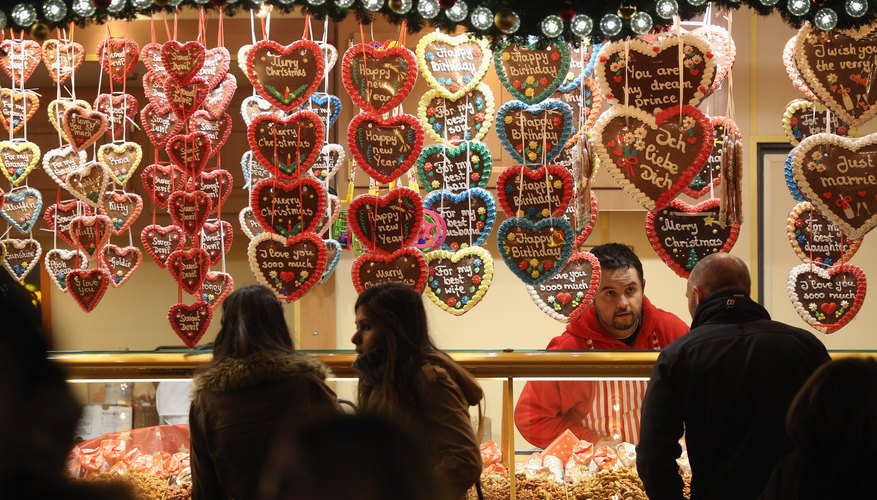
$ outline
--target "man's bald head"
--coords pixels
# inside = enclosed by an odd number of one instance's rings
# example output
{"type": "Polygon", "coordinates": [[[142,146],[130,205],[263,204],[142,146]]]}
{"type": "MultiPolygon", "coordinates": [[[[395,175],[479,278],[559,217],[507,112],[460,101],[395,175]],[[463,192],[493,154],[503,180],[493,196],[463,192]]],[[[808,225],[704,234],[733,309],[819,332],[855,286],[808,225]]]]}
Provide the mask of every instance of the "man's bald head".
{"type": "Polygon", "coordinates": [[[751,289],[751,280],[748,268],[743,260],[738,257],[724,252],[709,255],[698,262],[689,275],[686,294],[689,300],[689,310],[693,316],[699,302],[711,296],[721,293],[737,292],[749,296],[751,289]]]}

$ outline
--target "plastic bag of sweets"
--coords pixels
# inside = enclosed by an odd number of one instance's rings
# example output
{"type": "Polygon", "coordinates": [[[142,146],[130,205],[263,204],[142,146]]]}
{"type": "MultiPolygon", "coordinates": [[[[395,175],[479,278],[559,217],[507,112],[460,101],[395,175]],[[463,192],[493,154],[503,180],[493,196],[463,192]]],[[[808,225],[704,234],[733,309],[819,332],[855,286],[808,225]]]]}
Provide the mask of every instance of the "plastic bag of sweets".
{"type": "Polygon", "coordinates": [[[590,464],[593,458],[594,452],[594,444],[585,440],[579,440],[573,447],[571,456],[566,464],[565,471],[565,477],[568,482],[577,482],[590,477],[593,473],[590,469],[590,464]]]}

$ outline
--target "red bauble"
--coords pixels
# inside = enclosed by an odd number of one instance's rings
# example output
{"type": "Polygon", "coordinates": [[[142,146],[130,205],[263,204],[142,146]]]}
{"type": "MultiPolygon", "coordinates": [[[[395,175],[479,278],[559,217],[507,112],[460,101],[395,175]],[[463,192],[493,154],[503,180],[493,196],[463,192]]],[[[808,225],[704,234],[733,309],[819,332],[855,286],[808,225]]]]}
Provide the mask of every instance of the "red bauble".
{"type": "Polygon", "coordinates": [[[111,4],[111,0],[93,0],[93,3],[96,8],[102,10],[107,10],[111,4]]]}
{"type": "Polygon", "coordinates": [[[455,5],[456,1],[457,0],[438,0],[439,6],[443,9],[449,9],[455,5]]]}
{"type": "Polygon", "coordinates": [[[569,24],[572,20],[576,14],[575,9],[570,5],[566,5],[565,7],[561,8],[558,14],[560,18],[565,22],[563,23],[569,24]]]}

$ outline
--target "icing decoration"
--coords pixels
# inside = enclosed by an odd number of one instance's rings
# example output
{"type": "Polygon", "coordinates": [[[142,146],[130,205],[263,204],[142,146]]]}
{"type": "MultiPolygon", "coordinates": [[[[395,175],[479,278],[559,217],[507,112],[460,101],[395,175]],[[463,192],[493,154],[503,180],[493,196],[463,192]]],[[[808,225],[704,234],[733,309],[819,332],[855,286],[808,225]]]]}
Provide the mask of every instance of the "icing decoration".
{"type": "Polygon", "coordinates": [[[194,112],[200,108],[206,99],[210,89],[204,79],[194,77],[191,81],[184,85],[179,84],[174,80],[169,78],[165,80],[164,87],[165,93],[170,107],[179,118],[184,121],[191,117],[194,112]]]}
{"type": "Polygon", "coordinates": [[[660,258],[680,277],[687,278],[697,263],[710,254],[721,252],[729,252],[735,243],[739,234],[739,224],[729,224],[724,227],[719,223],[721,199],[710,199],[693,206],[678,199],[671,201],[667,207],[646,213],[646,232],[650,243],[660,258]]]}
{"type": "Polygon", "coordinates": [[[355,161],[367,174],[379,182],[386,184],[394,181],[411,168],[421,151],[423,142],[423,128],[414,116],[405,114],[385,118],[367,113],[355,115],[348,127],[348,146],[355,161]]]}
{"type": "Polygon", "coordinates": [[[520,101],[510,101],[502,105],[497,113],[497,125],[496,130],[501,144],[515,162],[525,164],[543,164],[557,157],[572,134],[573,118],[570,106],[555,99],[549,99],[538,104],[530,106],[520,101]]]}
{"type": "MultiPolygon", "coordinates": [[[[602,44],[594,44],[584,40],[578,48],[570,47],[570,67],[562,83],[558,88],[558,91],[568,93],[574,89],[578,88],[581,82],[590,79],[595,68],[598,54],[602,44]]],[[[594,95],[600,94],[595,91],[594,95]]]]}
{"type": "Polygon", "coordinates": [[[244,152],[241,159],[241,166],[245,182],[244,187],[246,188],[257,183],[262,180],[272,178],[272,174],[258,161],[253,156],[252,151],[249,150],[244,152]]]}
{"type": "Polygon", "coordinates": [[[212,319],[212,310],[211,305],[206,302],[200,300],[190,305],[182,304],[176,304],[170,307],[168,313],[168,320],[171,327],[178,336],[190,349],[194,349],[205,333],[212,319]]]}
{"type": "Polygon", "coordinates": [[[133,71],[139,58],[140,49],[138,44],[132,40],[124,38],[111,38],[103,41],[98,45],[97,54],[98,59],[101,63],[104,70],[115,82],[122,83],[133,71]]]}
{"type": "Polygon", "coordinates": [[[26,233],[31,232],[39,217],[42,207],[42,197],[40,192],[34,188],[26,187],[3,195],[3,202],[0,206],[0,214],[5,219],[17,230],[22,233],[26,233]]]}
{"type": "Polygon", "coordinates": [[[39,106],[39,97],[35,92],[28,90],[21,91],[2,88],[0,91],[0,123],[8,132],[12,127],[12,132],[16,133],[24,127],[26,121],[30,120],[36,112],[39,106]]]}
{"type": "Polygon", "coordinates": [[[165,89],[166,83],[169,78],[166,73],[155,73],[150,71],[145,74],[143,78],[143,86],[144,94],[148,101],[158,107],[164,108],[169,106],[169,102],[167,93],[165,89]]]}
{"type": "Polygon", "coordinates": [[[93,207],[98,208],[102,203],[109,181],[109,174],[106,166],[98,162],[88,162],[79,169],[67,175],[66,181],[66,188],[72,195],[93,207]]]}
{"type": "Polygon", "coordinates": [[[68,273],[66,277],[67,290],[84,312],[91,312],[98,304],[107,290],[110,281],[110,277],[108,271],[102,268],[97,268],[90,270],[73,270],[68,273]]]}
{"type": "Polygon", "coordinates": [[[85,254],[78,250],[67,250],[55,248],[47,251],[43,261],[48,275],[51,280],[63,293],[67,293],[67,287],[66,276],[72,271],[76,269],[87,269],[88,265],[88,260],[85,254]]]}
{"type": "Polygon", "coordinates": [[[80,201],[76,200],[70,200],[70,201],[53,204],[48,207],[45,212],[43,218],[49,228],[53,231],[65,242],[71,246],[75,246],[69,231],[72,220],[81,215],[93,215],[93,211],[91,207],[80,201]]]}
{"type": "Polygon", "coordinates": [[[186,191],[178,191],[171,194],[168,199],[168,210],[173,224],[181,228],[186,235],[193,238],[200,233],[202,227],[209,216],[213,207],[212,201],[205,192],[198,190],[192,192],[186,191]]]}
{"type": "Polygon", "coordinates": [[[477,86],[485,76],[491,64],[491,52],[488,41],[484,38],[472,37],[466,34],[452,36],[439,32],[425,34],[419,41],[415,50],[419,69],[427,84],[444,96],[451,99],[458,99],[477,86]]]}
{"type": "Polygon", "coordinates": [[[127,231],[140,214],[143,206],[143,199],[138,195],[131,192],[114,192],[107,193],[104,197],[103,202],[99,209],[100,213],[109,217],[112,224],[112,230],[115,235],[120,235],[127,231]]]}
{"type": "Polygon", "coordinates": [[[144,248],[149,254],[159,267],[165,268],[169,255],[181,247],[185,241],[185,237],[182,229],[177,226],[172,225],[168,226],[152,225],[145,226],[141,233],[141,242],[144,248]]]}
{"type": "Polygon", "coordinates": [[[261,181],[252,188],[250,202],[254,216],[264,230],[282,235],[286,237],[291,237],[303,232],[310,232],[314,231],[326,206],[327,198],[325,189],[319,181],[310,177],[303,177],[291,182],[270,179],[261,181]]]}
{"type": "Polygon", "coordinates": [[[619,185],[640,204],[650,211],[664,207],[681,192],[707,161],[713,145],[713,130],[708,118],[692,106],[672,106],[655,117],[637,108],[616,106],[603,113],[598,120],[592,132],[596,154],[619,185]]]}
{"type": "Polygon", "coordinates": [[[820,213],[808,202],[800,202],[790,212],[787,223],[787,233],[793,249],[799,258],[806,263],[811,263],[824,267],[829,267],[846,262],[853,257],[861,244],[862,240],[852,239],[847,238],[837,226],[833,224],[820,213]]]}
{"type": "Polygon", "coordinates": [[[194,41],[188,41],[184,43],[174,40],[170,40],[162,44],[160,55],[165,72],[175,81],[181,85],[185,85],[191,81],[198,74],[205,62],[205,48],[201,43],[194,41]]]}
{"type": "Polygon", "coordinates": [[[203,64],[195,76],[206,80],[209,88],[214,88],[227,78],[230,66],[230,54],[227,48],[223,47],[215,47],[205,51],[205,56],[203,64]]]}
{"type": "Polygon", "coordinates": [[[422,226],[424,205],[418,192],[406,187],[399,186],[384,196],[362,194],[353,199],[348,210],[348,227],[368,250],[385,253],[391,253],[401,248],[413,245],[419,238],[422,226]]]}
{"type": "Polygon", "coordinates": [[[534,286],[527,285],[527,289],[531,298],[541,310],[551,318],[564,323],[572,320],[579,316],[593,301],[600,282],[601,270],[598,259],[589,252],[573,252],[561,269],[545,281],[534,286]]]}
{"type": "Polygon", "coordinates": [[[63,141],[69,142],[61,124],[63,119],[64,112],[70,107],[75,105],[87,109],[91,109],[91,104],[87,101],[80,99],[73,100],[72,98],[62,98],[60,99],[56,99],[50,102],[47,111],[49,121],[56,131],[60,133],[63,141]]]}
{"type": "Polygon", "coordinates": [[[248,247],[248,257],[251,268],[258,282],[272,289],[279,298],[290,302],[300,299],[322,276],[326,266],[326,245],[320,237],[310,232],[304,232],[288,238],[277,234],[267,233],[260,234],[251,240],[248,247]]]}
{"type": "Polygon", "coordinates": [[[337,96],[316,92],[310,98],[311,107],[309,109],[317,114],[327,130],[333,125],[339,116],[342,108],[341,100],[337,96]]]}
{"type": "Polygon", "coordinates": [[[215,169],[210,171],[201,173],[190,180],[187,186],[188,191],[200,190],[206,193],[213,203],[213,207],[216,208],[226,202],[232,190],[234,180],[232,174],[228,171],[224,169],[215,169]]]}
{"type": "Polygon", "coordinates": [[[326,246],[327,254],[326,256],[327,262],[326,268],[321,277],[319,282],[324,283],[328,281],[340,261],[342,249],[338,241],[331,239],[326,239],[324,242],[326,246]]]}
{"type": "Polygon", "coordinates": [[[237,56],[237,65],[243,74],[248,75],[247,64],[248,56],[249,52],[252,47],[252,44],[244,44],[238,49],[237,56]]]}
{"type": "Polygon", "coordinates": [[[500,226],[498,232],[498,245],[501,256],[511,271],[527,285],[534,286],[544,282],[560,270],[572,252],[574,233],[569,224],[562,218],[546,218],[534,223],[524,219],[508,218],[500,226]]]}
{"type": "Polygon", "coordinates": [[[793,199],[797,202],[801,202],[805,201],[803,194],[801,193],[793,174],[792,166],[792,162],[795,150],[793,148],[786,159],[784,167],[784,175],[787,186],[793,199]]]}
{"type": "Polygon", "coordinates": [[[355,44],[345,51],[342,60],[342,82],[354,104],[366,111],[378,115],[385,114],[403,102],[410,92],[417,78],[417,63],[413,52],[401,45],[376,48],[369,44],[355,44]]]}
{"type": "Polygon", "coordinates": [[[186,174],[182,169],[174,165],[152,164],[144,168],[141,174],[141,179],[145,190],[158,208],[167,208],[167,200],[170,195],[177,190],[182,189],[185,184],[186,174]]]}
{"type": "Polygon", "coordinates": [[[713,140],[712,149],[707,161],[695,176],[683,189],[683,193],[697,200],[711,192],[711,187],[718,186],[722,180],[722,166],[724,161],[728,161],[724,156],[725,142],[729,140],[736,142],[743,141],[735,122],[725,117],[717,116],[710,118],[713,131],[713,140]]]}
{"type": "Polygon", "coordinates": [[[190,130],[204,132],[207,136],[210,142],[210,156],[214,155],[226,142],[231,132],[232,124],[231,116],[227,113],[222,113],[216,119],[212,118],[208,112],[202,109],[195,112],[189,120],[190,130]]]}
{"type": "Polygon", "coordinates": [[[839,330],[855,317],[863,304],[867,288],[865,273],[860,267],[850,264],[844,264],[827,269],[807,263],[793,267],[790,272],[787,286],[790,299],[796,311],[806,323],[818,331],[829,334],[839,330]]]}
{"type": "Polygon", "coordinates": [[[338,55],[336,47],[330,43],[326,43],[317,41],[318,45],[320,46],[321,52],[324,58],[324,73],[327,74],[332,70],[337,61],[338,55]]]}
{"type": "Polygon", "coordinates": [[[88,257],[95,258],[107,242],[112,234],[112,223],[108,216],[100,215],[82,215],[74,218],[71,222],[69,227],[69,231],[74,247],[85,252],[88,257]]]}
{"type": "Polygon", "coordinates": [[[15,39],[10,38],[0,42],[0,66],[9,77],[16,83],[21,84],[29,78],[38,66],[41,59],[41,48],[39,43],[33,40],[15,39]]]}
{"type": "Polygon", "coordinates": [[[493,94],[489,86],[480,82],[476,87],[457,99],[452,99],[442,95],[439,90],[431,90],[425,93],[419,102],[417,115],[422,124],[427,135],[436,142],[455,144],[465,140],[481,141],[486,137],[493,120],[495,103],[493,94]]]}
{"type": "Polygon", "coordinates": [[[324,73],[324,59],[319,45],[312,40],[298,40],[289,45],[283,46],[271,40],[263,40],[258,42],[248,51],[246,61],[247,69],[246,73],[258,94],[277,107],[288,112],[299,106],[310,97],[319,85],[324,73]]]}
{"type": "Polygon", "coordinates": [[[25,178],[36,166],[40,160],[40,150],[36,143],[26,141],[0,141],[0,169],[8,180],[15,186],[21,183],[25,178]]]}
{"type": "Polygon", "coordinates": [[[143,62],[148,72],[157,73],[162,73],[166,74],[165,68],[161,58],[162,43],[151,42],[142,46],[139,59],[143,62]]]}
{"type": "Polygon", "coordinates": [[[556,165],[546,165],[535,168],[531,168],[519,165],[515,165],[504,170],[497,180],[497,196],[499,204],[508,217],[519,217],[534,221],[549,217],[561,217],[573,196],[573,180],[570,172],[556,165]]]}
{"type": "Polygon", "coordinates": [[[453,252],[438,250],[427,253],[425,257],[429,266],[427,285],[425,289],[426,296],[441,309],[455,316],[461,316],[477,305],[488,291],[494,275],[493,259],[489,251],[476,245],[453,252]]]}
{"type": "Polygon", "coordinates": [[[575,131],[565,143],[564,148],[569,148],[575,145],[578,141],[593,125],[600,113],[602,102],[602,97],[593,79],[587,79],[582,83],[584,90],[578,87],[565,91],[561,88],[554,92],[551,97],[569,105],[573,115],[573,127],[575,131]]]}
{"type": "Polygon", "coordinates": [[[328,194],[327,209],[322,215],[315,231],[318,235],[325,236],[327,232],[333,225],[340,215],[341,202],[336,195],[328,194]]]}
{"type": "Polygon", "coordinates": [[[108,124],[108,119],[106,115],[102,113],[73,105],[68,108],[64,113],[62,119],[62,124],[64,132],[72,148],[77,151],[83,150],[98,140],[106,131],[108,124]]]}
{"type": "Polygon", "coordinates": [[[427,191],[442,189],[457,192],[473,187],[486,188],[492,169],[492,157],[490,151],[486,145],[480,142],[466,141],[455,146],[437,145],[432,145],[424,147],[417,160],[417,171],[419,180],[427,191]]]}
{"type": "Polygon", "coordinates": [[[109,272],[111,286],[118,288],[125,284],[137,269],[142,261],[142,253],[139,248],[132,246],[121,247],[111,244],[107,244],[103,249],[101,253],[101,266],[105,268],[109,272]]]}
{"type": "Polygon", "coordinates": [[[209,91],[202,107],[207,111],[211,118],[216,119],[222,115],[228,107],[237,89],[237,78],[229,72],[219,83],[209,91]]]}
{"type": "Polygon", "coordinates": [[[98,148],[97,155],[98,161],[107,166],[108,173],[114,182],[124,187],[138,167],[142,159],[142,150],[140,144],[129,141],[120,143],[109,143],[102,145],[98,148]]]}
{"type": "Polygon", "coordinates": [[[157,148],[164,148],[171,137],[176,135],[180,131],[184,124],[176,115],[170,107],[159,108],[155,103],[148,103],[141,111],[141,122],[145,132],[153,145],[157,148]]]}
{"type": "Polygon", "coordinates": [[[849,238],[862,239],[877,223],[877,190],[875,186],[877,174],[877,135],[873,134],[859,139],[850,139],[830,134],[816,134],[804,140],[794,149],[792,163],[793,176],[803,196],[817,208],[821,214],[844,231],[849,238]]]}
{"type": "Polygon", "coordinates": [[[818,133],[833,133],[840,136],[855,137],[857,133],[856,129],[851,127],[836,114],[828,112],[827,108],[821,104],[801,99],[795,99],[788,104],[784,112],[782,122],[784,134],[791,144],[795,147],[801,140],[818,133]]]}
{"type": "Polygon", "coordinates": [[[241,114],[247,126],[249,126],[253,119],[257,116],[263,113],[270,113],[283,117],[287,115],[280,109],[259,96],[254,95],[244,98],[241,104],[241,114]]]}
{"type": "Polygon", "coordinates": [[[718,89],[729,73],[734,64],[736,57],[736,44],[727,29],[717,25],[704,25],[692,31],[692,34],[699,37],[703,40],[708,43],[712,50],[716,64],[716,73],[711,91],[718,89]]]}
{"type": "Polygon", "coordinates": [[[215,310],[232,291],[234,287],[233,277],[229,273],[210,271],[205,278],[198,295],[200,299],[210,305],[211,308],[215,310]]]}
{"type": "Polygon", "coordinates": [[[472,188],[458,193],[440,190],[430,192],[423,202],[424,209],[431,210],[439,214],[446,224],[447,230],[442,248],[447,250],[454,251],[471,246],[482,246],[487,240],[495,222],[496,216],[496,207],[492,196],[487,190],[480,188],[472,188]]]}
{"type": "Polygon", "coordinates": [[[41,54],[43,63],[46,67],[51,78],[55,84],[62,84],[66,82],[77,68],[78,69],[84,60],[85,54],[84,48],[81,44],[68,40],[48,39],[43,42],[41,54]]]}
{"type": "Polygon", "coordinates": [[[42,157],[42,163],[44,171],[61,187],[66,189],[66,181],[67,175],[80,169],[86,160],[86,151],[74,151],[68,144],[62,147],[50,150],[42,157]]]}
{"type": "Polygon", "coordinates": [[[233,237],[233,228],[230,222],[219,220],[214,222],[207,222],[203,225],[200,242],[201,248],[205,250],[209,258],[210,265],[216,265],[222,260],[223,250],[227,253],[231,248],[233,237]]]}
{"type": "Polygon", "coordinates": [[[525,45],[514,43],[505,39],[494,53],[494,65],[500,81],[514,98],[528,104],[536,104],[549,96],[564,82],[570,66],[570,54],[568,46],[563,42],[555,40],[549,41],[543,48],[539,48],[536,43],[525,45]]]}
{"type": "Polygon", "coordinates": [[[254,156],[273,174],[283,180],[292,179],[304,173],[316,159],[321,150],[324,138],[324,129],[319,117],[311,111],[300,111],[284,117],[273,114],[261,114],[256,116],[247,127],[247,137],[254,156]]]}
{"type": "Polygon", "coordinates": [[[242,209],[239,214],[239,221],[242,230],[245,234],[251,240],[260,234],[265,232],[262,228],[258,220],[256,219],[252,208],[248,206],[242,209]]]}
{"type": "Polygon", "coordinates": [[[168,140],[165,148],[171,163],[182,168],[185,173],[190,176],[197,176],[202,172],[212,152],[210,140],[206,133],[198,131],[183,135],[175,135],[168,140]]]}
{"type": "Polygon", "coordinates": [[[428,266],[422,251],[412,247],[405,247],[388,254],[369,252],[361,255],[354,260],[352,267],[352,276],[354,287],[359,294],[366,289],[379,284],[389,282],[400,283],[413,289],[419,293],[423,292],[427,278],[428,266]]]}
{"type": "Polygon", "coordinates": [[[595,194],[592,190],[590,194],[590,218],[586,218],[583,214],[579,213],[584,210],[581,206],[577,207],[576,205],[583,205],[586,200],[581,200],[575,204],[571,204],[563,214],[564,218],[570,225],[578,233],[574,241],[574,251],[580,251],[582,248],[597,222],[598,216],[598,202],[595,194]]]}
{"type": "Polygon", "coordinates": [[[172,252],[168,257],[166,264],[167,268],[171,275],[185,292],[197,296],[201,288],[201,284],[209,270],[210,262],[210,258],[204,249],[196,247],[184,250],[182,249],[172,252]]]}
{"type": "Polygon", "coordinates": [[[809,88],[801,75],[795,59],[796,55],[795,49],[797,42],[797,35],[793,35],[785,44],[782,56],[783,61],[787,74],[792,82],[793,86],[802,92],[809,101],[818,101],[819,99],[809,88]]]}
{"type": "Polygon", "coordinates": [[[3,267],[9,272],[12,277],[22,282],[39,261],[42,253],[41,247],[38,241],[34,239],[4,239],[0,241],[5,247],[5,258],[2,262],[3,267]]]}
{"type": "Polygon", "coordinates": [[[310,168],[309,173],[322,182],[327,182],[336,174],[340,167],[344,163],[345,155],[344,148],[339,144],[324,144],[317,158],[310,168]]]}
{"type": "Polygon", "coordinates": [[[107,133],[118,139],[122,139],[125,128],[128,123],[133,123],[138,111],[139,104],[136,98],[130,94],[120,93],[109,94],[103,93],[97,96],[94,102],[93,109],[106,115],[108,119],[108,125],[107,133]]]}

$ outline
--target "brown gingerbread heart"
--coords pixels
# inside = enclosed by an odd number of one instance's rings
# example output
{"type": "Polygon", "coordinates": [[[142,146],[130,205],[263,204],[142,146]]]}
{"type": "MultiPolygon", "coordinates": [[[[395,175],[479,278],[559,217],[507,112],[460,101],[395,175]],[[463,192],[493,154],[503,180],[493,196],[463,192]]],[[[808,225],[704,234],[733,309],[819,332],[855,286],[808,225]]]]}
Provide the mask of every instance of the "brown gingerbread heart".
{"type": "Polygon", "coordinates": [[[210,259],[205,250],[201,248],[191,248],[186,250],[177,250],[171,253],[168,257],[166,265],[171,275],[178,283],[183,290],[192,295],[197,295],[209,269],[210,263],[210,259]]]}
{"type": "Polygon", "coordinates": [[[109,274],[103,267],[90,270],[73,270],[66,277],[68,290],[71,295],[85,312],[91,312],[98,304],[107,290],[110,280],[109,274]]]}
{"type": "Polygon", "coordinates": [[[788,282],[789,297],[799,316],[812,327],[823,333],[833,333],[849,323],[856,315],[863,304],[867,288],[865,273],[860,267],[850,264],[844,264],[826,269],[805,262],[793,268],[790,272],[788,282]]]}
{"type": "Polygon", "coordinates": [[[397,187],[384,196],[365,194],[359,195],[351,202],[348,212],[348,223],[350,228],[363,245],[370,250],[385,253],[391,253],[401,248],[413,245],[420,236],[423,220],[423,203],[418,193],[408,187],[397,187]]]}
{"type": "Polygon", "coordinates": [[[381,283],[392,282],[400,283],[412,288],[418,293],[422,293],[426,284],[428,265],[422,252],[414,247],[405,247],[388,254],[368,252],[356,258],[352,267],[353,284],[358,293],[362,293],[366,289],[381,283]]]}
{"type": "Polygon", "coordinates": [[[288,301],[295,301],[305,294],[321,277],[326,265],[326,248],[323,240],[312,232],[304,232],[288,238],[272,233],[262,233],[251,240],[248,247],[248,257],[251,268],[258,282],[272,289],[279,298],[288,301]]]}
{"type": "Polygon", "coordinates": [[[857,251],[863,240],[850,239],[842,232],[840,228],[826,218],[808,202],[800,202],[792,209],[787,220],[787,233],[793,249],[798,257],[805,263],[813,263],[819,266],[828,267],[847,262],[857,251]]]}
{"type": "Polygon", "coordinates": [[[110,283],[114,288],[118,288],[127,282],[139,266],[142,260],[142,253],[139,248],[133,246],[119,247],[112,244],[107,244],[104,248],[100,255],[100,260],[101,266],[107,270],[110,276],[110,283]]]}
{"type": "Polygon", "coordinates": [[[320,182],[310,177],[303,177],[291,182],[286,182],[276,179],[267,179],[259,182],[253,188],[250,200],[254,215],[264,230],[282,235],[287,237],[291,237],[300,233],[314,231],[326,206],[326,190],[320,182]]]}

